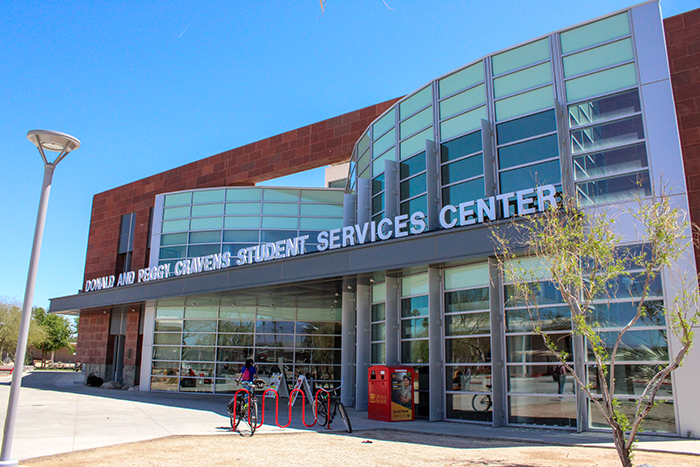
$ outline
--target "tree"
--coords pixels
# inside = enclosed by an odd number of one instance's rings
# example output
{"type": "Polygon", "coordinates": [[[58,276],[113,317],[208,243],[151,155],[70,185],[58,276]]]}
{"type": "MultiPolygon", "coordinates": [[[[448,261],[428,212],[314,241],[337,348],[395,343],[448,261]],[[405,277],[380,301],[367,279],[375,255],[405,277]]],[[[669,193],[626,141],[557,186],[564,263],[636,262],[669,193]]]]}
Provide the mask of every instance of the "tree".
{"type": "MultiPolygon", "coordinates": [[[[17,346],[22,309],[20,304],[3,299],[0,299],[0,359],[10,358],[13,362],[17,346]]],[[[34,346],[46,337],[46,331],[32,318],[30,324],[28,339],[28,345],[34,346]]]]}
{"type": "Polygon", "coordinates": [[[619,211],[637,230],[637,245],[622,245],[622,236],[615,233],[617,218],[604,209],[581,209],[572,198],[564,196],[560,206],[551,206],[541,214],[513,220],[506,229],[493,226],[490,230],[496,246],[496,254],[504,279],[513,284],[508,289],[512,296],[505,299],[516,301],[527,310],[535,334],[541,336],[547,349],[558,361],[558,373],[571,375],[579,388],[598,409],[611,429],[618,455],[624,467],[632,467],[633,446],[644,419],[654,406],[657,393],[673,371],[681,365],[693,342],[693,328],[698,322],[698,292],[697,277],[678,279],[681,286],[672,303],[663,303],[658,299],[652,300],[663,273],[671,274],[690,245],[690,228],[684,212],[671,206],[670,197],[663,195],[639,201],[636,209],[619,211]],[[569,308],[573,338],[582,336],[583,350],[588,356],[588,368],[574,368],[570,354],[553,338],[552,329],[562,329],[541,309],[540,282],[556,290],[569,308]],[[616,395],[616,363],[625,359],[666,361],[659,365],[646,368],[646,382],[630,416],[624,414],[616,395]],[[681,343],[676,355],[665,354],[652,346],[632,349],[626,347],[626,334],[635,327],[649,322],[667,324],[669,331],[681,343]],[[612,312],[616,305],[610,300],[623,296],[631,299],[626,314],[612,312]],[[540,259],[537,266],[522,260],[523,255],[540,259]]]}
{"type": "Polygon", "coordinates": [[[46,363],[46,357],[48,353],[52,353],[63,348],[71,349],[70,342],[74,332],[70,320],[66,317],[55,314],[47,313],[42,307],[34,307],[32,311],[33,319],[44,329],[45,333],[44,338],[34,343],[34,347],[42,351],[42,363],[46,363]]]}

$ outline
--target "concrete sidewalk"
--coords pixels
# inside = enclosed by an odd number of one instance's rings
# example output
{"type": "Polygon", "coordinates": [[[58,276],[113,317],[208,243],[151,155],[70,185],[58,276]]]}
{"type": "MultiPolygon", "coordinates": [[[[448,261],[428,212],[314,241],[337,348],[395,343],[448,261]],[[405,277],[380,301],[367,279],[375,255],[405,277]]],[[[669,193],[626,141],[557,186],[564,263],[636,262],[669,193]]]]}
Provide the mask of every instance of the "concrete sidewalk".
{"type": "MultiPolygon", "coordinates": [[[[21,392],[12,456],[17,460],[176,435],[231,435],[226,405],[230,397],[221,395],[177,394],[96,389],[83,386],[80,373],[47,372],[37,371],[25,375],[21,392]]],[[[349,409],[353,431],[370,430],[397,430],[416,434],[414,443],[420,444],[422,433],[475,438],[484,438],[542,444],[613,447],[610,434],[593,432],[579,433],[562,430],[506,427],[498,428],[464,423],[416,421],[392,423],[369,420],[366,413],[349,409]]],[[[637,449],[665,452],[700,455],[700,440],[663,437],[641,436],[637,449]]],[[[275,423],[275,405],[273,399],[266,399],[265,423],[255,434],[295,432],[306,430],[326,430],[318,427],[305,428],[302,422],[302,411],[300,401],[293,410],[291,426],[285,429],[278,428],[275,423]]],[[[1,413],[4,419],[10,378],[2,375],[0,382],[1,413]]],[[[286,425],[289,416],[284,399],[280,404],[279,422],[286,425]]],[[[308,406],[305,413],[309,424],[314,419],[308,406]]],[[[338,419],[333,428],[339,430],[344,428],[338,419]]]]}

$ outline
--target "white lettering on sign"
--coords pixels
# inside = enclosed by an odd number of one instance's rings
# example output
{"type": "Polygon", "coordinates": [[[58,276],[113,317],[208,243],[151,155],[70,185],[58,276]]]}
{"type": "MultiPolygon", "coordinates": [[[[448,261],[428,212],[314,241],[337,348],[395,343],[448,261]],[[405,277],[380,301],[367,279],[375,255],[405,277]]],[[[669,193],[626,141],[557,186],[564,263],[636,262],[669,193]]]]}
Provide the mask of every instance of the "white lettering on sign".
{"type": "MultiPolygon", "coordinates": [[[[550,206],[558,206],[556,186],[550,185],[543,185],[537,187],[464,202],[457,205],[447,204],[440,211],[438,217],[440,226],[444,229],[473,225],[495,220],[544,212],[550,206]]],[[[410,215],[404,214],[389,218],[318,232],[316,250],[321,251],[331,250],[420,234],[427,230],[426,214],[418,210],[410,215]]],[[[169,263],[120,274],[116,282],[117,287],[143,282],[147,282],[223,269],[231,266],[231,253],[226,252],[221,254],[216,254],[181,260],[173,264],[169,263]]],[[[308,235],[265,243],[241,249],[237,252],[235,264],[239,266],[287,258],[305,254],[308,235]]],[[[115,287],[115,276],[106,276],[97,279],[87,280],[85,284],[85,293],[115,287]]]]}

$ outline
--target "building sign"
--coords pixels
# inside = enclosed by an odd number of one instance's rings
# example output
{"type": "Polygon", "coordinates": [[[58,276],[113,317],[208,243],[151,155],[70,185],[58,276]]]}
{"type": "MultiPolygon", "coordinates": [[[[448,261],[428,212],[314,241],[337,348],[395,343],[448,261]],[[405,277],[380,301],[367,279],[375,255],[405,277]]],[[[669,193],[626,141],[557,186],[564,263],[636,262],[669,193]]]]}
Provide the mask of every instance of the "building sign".
{"type": "MultiPolygon", "coordinates": [[[[175,262],[123,273],[116,276],[112,275],[86,281],[84,291],[87,292],[164,279],[223,269],[231,266],[232,260],[238,266],[286,258],[306,254],[305,247],[310,236],[306,235],[240,249],[235,257],[228,252],[181,260],[175,262]]],[[[456,205],[448,204],[443,207],[438,215],[441,228],[446,230],[458,227],[480,224],[487,220],[492,221],[542,212],[549,206],[557,206],[557,191],[554,185],[544,185],[536,187],[465,202],[456,205]]],[[[426,214],[419,210],[410,215],[404,214],[388,218],[320,232],[317,236],[317,251],[331,250],[420,234],[427,230],[426,214]]]]}

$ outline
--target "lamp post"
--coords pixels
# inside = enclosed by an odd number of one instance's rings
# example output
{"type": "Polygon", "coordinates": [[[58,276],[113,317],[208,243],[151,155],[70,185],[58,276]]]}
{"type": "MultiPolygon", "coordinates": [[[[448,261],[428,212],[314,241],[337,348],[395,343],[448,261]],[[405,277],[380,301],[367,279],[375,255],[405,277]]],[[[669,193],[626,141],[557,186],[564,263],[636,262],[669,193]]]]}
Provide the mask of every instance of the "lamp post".
{"type": "Polygon", "coordinates": [[[18,460],[11,460],[11,450],[14,433],[16,415],[30,324],[33,298],[37,271],[52,177],[56,165],[72,151],[80,146],[80,142],[77,138],[63,133],[47,130],[32,130],[27,133],[27,138],[36,145],[44,164],[44,176],[37,218],[21,318],[15,361],[15,369],[12,373],[12,379],[3,433],[2,448],[0,455],[0,466],[18,466],[18,460]],[[59,153],[54,162],[49,162],[46,157],[45,150],[59,153]]]}

